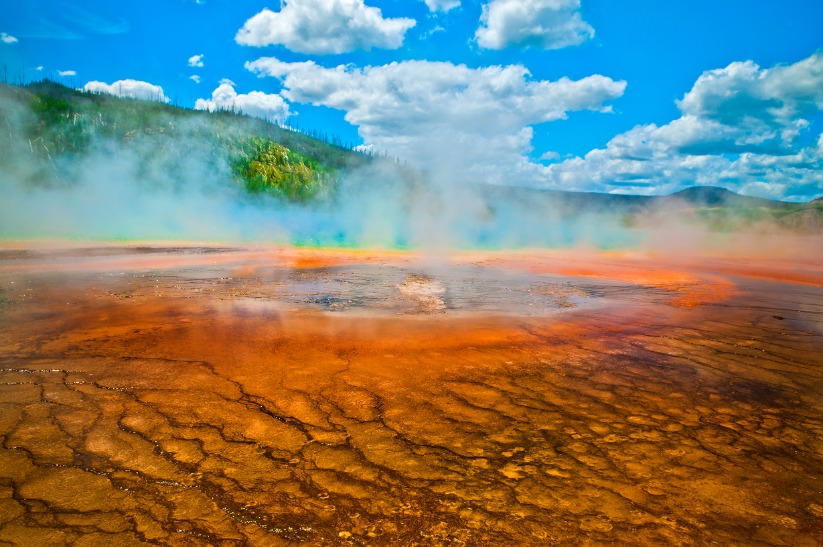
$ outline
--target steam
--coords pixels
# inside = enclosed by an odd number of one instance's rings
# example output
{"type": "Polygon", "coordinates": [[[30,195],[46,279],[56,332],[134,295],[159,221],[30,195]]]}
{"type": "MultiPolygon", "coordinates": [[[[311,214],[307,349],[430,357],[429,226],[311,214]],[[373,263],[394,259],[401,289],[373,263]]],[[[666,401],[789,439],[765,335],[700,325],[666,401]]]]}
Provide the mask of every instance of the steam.
{"type": "MultiPolygon", "coordinates": [[[[233,177],[221,151],[204,144],[196,128],[177,130],[175,139],[136,137],[126,144],[101,137],[93,142],[89,152],[76,157],[44,155],[32,153],[40,143],[20,141],[11,129],[28,123],[32,114],[9,100],[0,104],[8,136],[0,135],[0,144],[10,152],[0,162],[0,239],[33,239],[99,241],[179,241],[244,242],[382,248],[410,248],[434,252],[476,248],[576,247],[668,249],[676,242],[679,247],[721,246],[732,239],[694,225],[673,221],[666,210],[644,216],[645,223],[627,223],[622,213],[607,210],[585,213],[567,210],[558,202],[527,190],[451,183],[438,172],[422,175],[388,161],[376,160],[346,174],[332,198],[312,205],[289,204],[271,197],[250,196],[233,177]]],[[[777,231],[772,225],[759,228],[761,234],[777,231]]]]}

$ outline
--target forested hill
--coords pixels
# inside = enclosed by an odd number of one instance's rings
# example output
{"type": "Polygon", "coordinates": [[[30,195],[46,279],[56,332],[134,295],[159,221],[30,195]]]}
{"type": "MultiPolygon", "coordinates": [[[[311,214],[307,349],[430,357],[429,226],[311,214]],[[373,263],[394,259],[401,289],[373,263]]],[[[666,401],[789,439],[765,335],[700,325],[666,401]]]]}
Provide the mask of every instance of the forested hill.
{"type": "Polygon", "coordinates": [[[172,106],[167,104],[78,91],[49,80],[22,86],[0,84],[0,148],[10,153],[0,154],[0,169],[14,173],[18,180],[35,185],[70,183],[77,170],[77,162],[89,155],[107,153],[115,160],[118,152],[126,151],[137,155],[147,169],[166,169],[171,176],[194,157],[217,170],[228,166],[233,178],[252,192],[266,192],[292,200],[308,200],[328,192],[338,172],[370,162],[372,158],[341,145],[238,113],[225,111],[211,113],[172,106]]]}

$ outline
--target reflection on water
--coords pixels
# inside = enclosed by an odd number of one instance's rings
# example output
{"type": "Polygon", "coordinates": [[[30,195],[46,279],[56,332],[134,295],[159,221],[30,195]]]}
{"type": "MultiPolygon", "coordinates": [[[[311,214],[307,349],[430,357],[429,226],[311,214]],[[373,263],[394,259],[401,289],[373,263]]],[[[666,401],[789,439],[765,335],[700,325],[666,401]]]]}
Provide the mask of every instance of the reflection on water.
{"type": "Polygon", "coordinates": [[[551,255],[460,257],[434,264],[404,255],[145,247],[62,252],[7,251],[0,264],[0,541],[31,545],[152,543],[184,545],[373,544],[710,544],[816,545],[823,540],[823,399],[823,272],[806,263],[803,283],[788,283],[748,262],[746,270],[727,263],[710,270],[610,256],[556,261],[551,255]]]}

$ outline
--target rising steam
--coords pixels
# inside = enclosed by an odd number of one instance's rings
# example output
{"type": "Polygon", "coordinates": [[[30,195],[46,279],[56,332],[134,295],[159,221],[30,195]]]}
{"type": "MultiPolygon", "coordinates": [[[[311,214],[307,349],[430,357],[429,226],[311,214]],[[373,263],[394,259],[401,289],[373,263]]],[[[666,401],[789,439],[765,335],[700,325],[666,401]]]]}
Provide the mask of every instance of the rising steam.
{"type": "Polygon", "coordinates": [[[440,172],[424,173],[395,165],[392,161],[374,160],[343,174],[332,197],[310,205],[289,203],[267,196],[250,196],[234,178],[223,154],[202,140],[202,127],[187,129],[180,120],[168,121],[180,125],[173,138],[137,135],[125,142],[97,136],[85,153],[74,156],[45,154],[46,161],[37,161],[33,151],[42,144],[16,138],[33,114],[13,101],[5,100],[0,109],[9,133],[3,144],[10,152],[0,163],[0,237],[7,239],[122,241],[146,240],[248,242],[356,247],[407,248],[437,251],[472,248],[570,247],[580,245],[602,248],[622,248],[649,245],[666,248],[675,240],[680,246],[716,242],[721,237],[695,225],[674,221],[664,210],[644,215],[645,222],[627,222],[626,211],[587,207],[571,209],[559,201],[534,191],[453,183],[440,172]]]}

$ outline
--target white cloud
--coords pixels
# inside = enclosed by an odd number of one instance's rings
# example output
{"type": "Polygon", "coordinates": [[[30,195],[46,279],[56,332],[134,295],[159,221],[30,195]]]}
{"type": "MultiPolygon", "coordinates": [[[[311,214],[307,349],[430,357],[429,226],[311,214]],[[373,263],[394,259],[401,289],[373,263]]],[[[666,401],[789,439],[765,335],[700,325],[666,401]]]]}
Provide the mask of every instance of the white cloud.
{"type": "Polygon", "coordinates": [[[440,32],[445,32],[445,28],[439,25],[437,25],[431,29],[422,33],[420,37],[425,39],[428,38],[433,35],[440,32]]]}
{"type": "Polygon", "coordinates": [[[203,61],[204,55],[199,53],[198,55],[194,55],[188,59],[188,66],[193,67],[203,67],[204,65],[203,61]]]}
{"type": "Polygon", "coordinates": [[[0,39],[3,43],[10,44],[17,43],[19,40],[15,37],[8,34],[4,32],[0,33],[0,39]]]}
{"type": "Polygon", "coordinates": [[[358,68],[347,66],[324,68],[312,62],[288,63],[272,58],[262,58],[245,65],[251,71],[281,79],[284,90],[281,94],[291,101],[325,106],[345,111],[345,119],[357,127],[364,144],[437,170],[441,175],[479,180],[497,180],[513,176],[513,170],[531,170],[526,154],[530,152],[532,125],[565,118],[570,110],[610,111],[604,103],[623,94],[625,84],[597,74],[575,81],[564,78],[554,82],[534,80],[523,66],[494,66],[475,69],[443,62],[408,61],[381,66],[358,68]]]}
{"type": "Polygon", "coordinates": [[[69,70],[59,71],[58,69],[58,75],[62,77],[76,76],[77,72],[74,70],[69,70]]]}
{"type": "Polygon", "coordinates": [[[164,94],[162,87],[147,82],[128,79],[113,82],[112,84],[96,81],[90,81],[83,87],[83,91],[94,93],[101,93],[124,97],[146,100],[150,100],[168,103],[169,99],[164,94]]]}
{"type": "Polygon", "coordinates": [[[238,32],[235,39],[240,44],[254,46],[282,45],[295,52],[311,54],[337,54],[361,49],[366,50],[373,48],[396,49],[402,45],[406,31],[417,24],[412,18],[384,18],[380,9],[364,5],[364,0],[283,0],[280,11],[276,12],[266,9],[251,17],[238,32]]]}
{"type": "Polygon", "coordinates": [[[584,21],[580,12],[580,0],[492,0],[482,6],[481,23],[475,34],[478,43],[481,47],[489,49],[501,49],[509,47],[535,47],[545,49],[557,49],[581,44],[594,36],[594,29],[584,21]]]}
{"type": "Polygon", "coordinates": [[[460,6],[460,0],[424,0],[429,10],[433,12],[438,11],[447,12],[459,6],[460,6]]]}
{"type": "Polygon", "coordinates": [[[818,53],[791,65],[779,65],[769,69],[762,69],[751,61],[730,63],[726,68],[707,71],[700,76],[692,88],[677,104],[683,115],[722,125],[729,133],[726,145],[736,150],[786,149],[809,124],[804,117],[812,111],[823,108],[823,53],[818,53]]]}
{"type": "Polygon", "coordinates": [[[817,145],[798,145],[798,138],[811,127],[808,119],[823,108],[823,54],[818,53],[791,65],[780,65],[765,70],[750,61],[733,63],[725,68],[704,72],[678,103],[682,116],[662,126],[651,124],[638,126],[611,139],[605,148],[547,167],[546,180],[548,185],[568,188],[653,194],[671,192],[690,185],[720,185],[733,190],[769,197],[806,199],[823,194],[823,136],[818,137],[817,145]]]}
{"type": "Polygon", "coordinates": [[[34,68],[36,69],[35,70],[37,71],[41,71],[45,68],[41,65],[34,68]]]}
{"type": "Polygon", "coordinates": [[[201,81],[201,79],[199,75],[193,75],[188,78],[190,79],[196,83],[199,84],[201,81]]]}
{"type": "Polygon", "coordinates": [[[243,113],[250,116],[261,118],[274,123],[282,124],[289,117],[289,105],[280,95],[263,93],[258,91],[253,91],[247,94],[238,94],[234,88],[235,83],[224,78],[213,92],[211,99],[197,99],[194,109],[211,111],[220,110],[229,110],[243,113]]]}
{"type": "Polygon", "coordinates": [[[360,152],[366,154],[375,154],[376,152],[374,145],[369,145],[361,144],[363,145],[358,145],[353,148],[354,151],[360,152]]]}

